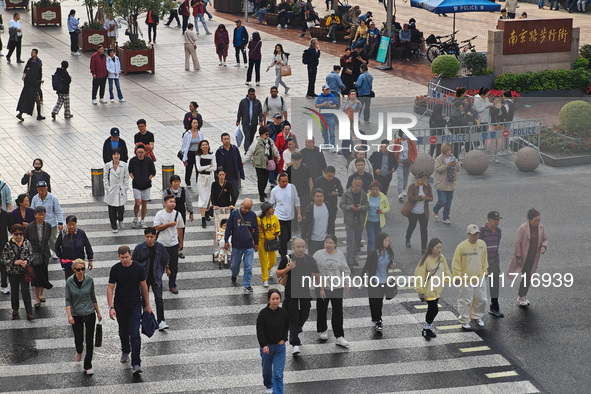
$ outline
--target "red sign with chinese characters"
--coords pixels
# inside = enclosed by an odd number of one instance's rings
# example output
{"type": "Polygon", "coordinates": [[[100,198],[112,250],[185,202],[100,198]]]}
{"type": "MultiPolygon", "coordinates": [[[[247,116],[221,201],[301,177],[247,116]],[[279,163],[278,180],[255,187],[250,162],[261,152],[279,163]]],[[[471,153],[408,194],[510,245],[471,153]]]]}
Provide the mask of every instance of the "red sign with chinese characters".
{"type": "Polygon", "coordinates": [[[572,27],[572,18],[567,18],[563,19],[528,19],[498,20],[498,29],[504,30],[503,47],[503,55],[571,51],[572,27]]]}

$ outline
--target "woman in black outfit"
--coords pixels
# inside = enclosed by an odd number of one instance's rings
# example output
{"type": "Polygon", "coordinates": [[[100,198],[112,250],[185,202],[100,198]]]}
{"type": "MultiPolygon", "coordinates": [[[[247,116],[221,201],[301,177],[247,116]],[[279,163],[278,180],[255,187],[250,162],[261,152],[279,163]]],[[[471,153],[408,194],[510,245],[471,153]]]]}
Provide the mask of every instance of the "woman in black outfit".
{"type": "Polygon", "coordinates": [[[33,256],[32,256],[33,274],[32,285],[34,289],[35,299],[35,308],[38,309],[42,303],[47,302],[43,294],[44,289],[50,289],[54,286],[49,282],[48,273],[48,265],[51,257],[49,244],[49,240],[51,236],[52,228],[49,223],[45,222],[46,214],[46,210],[44,206],[38,206],[35,210],[34,221],[29,224],[25,230],[24,237],[31,243],[33,256]]]}
{"type": "MultiPolygon", "coordinates": [[[[390,244],[390,239],[387,233],[381,232],[377,234],[375,242],[375,248],[369,251],[365,265],[360,276],[367,274],[369,278],[375,277],[379,280],[373,280],[368,288],[369,303],[372,321],[375,323],[375,330],[382,333],[382,315],[383,299],[386,293],[386,288],[388,277],[388,268],[394,269],[396,265],[393,260],[394,254],[390,244]]],[[[393,286],[393,283],[388,284],[393,286]]]]}
{"type": "Polygon", "coordinates": [[[278,394],[283,394],[283,373],[285,365],[286,354],[285,343],[288,339],[289,321],[289,316],[286,310],[279,307],[281,296],[280,292],[276,289],[270,289],[267,294],[268,302],[267,306],[258,314],[256,325],[257,337],[260,347],[260,353],[262,360],[262,370],[265,388],[267,393],[271,392],[278,394]]]}
{"type": "Polygon", "coordinates": [[[246,85],[250,85],[252,77],[253,67],[255,72],[255,81],[257,86],[259,86],[260,80],[260,67],[262,55],[261,52],[262,43],[260,35],[258,32],[254,32],[251,39],[248,44],[249,53],[248,58],[249,63],[247,73],[246,85]]]}
{"type": "MultiPolygon", "coordinates": [[[[433,112],[429,120],[429,128],[431,129],[430,136],[439,136],[444,134],[445,128],[447,122],[446,117],[442,114],[443,106],[442,104],[436,104],[434,107],[433,112]]],[[[430,149],[430,156],[433,156],[433,152],[436,152],[435,158],[441,154],[441,144],[431,144],[430,149]]]]}
{"type": "Polygon", "coordinates": [[[198,125],[197,129],[201,129],[203,125],[203,120],[201,115],[199,114],[197,109],[199,106],[196,101],[191,101],[189,107],[189,112],[186,113],[184,117],[183,122],[185,130],[189,130],[192,128],[191,125],[192,119],[197,119],[198,121],[198,125]]]}
{"type": "Polygon", "coordinates": [[[46,181],[48,188],[48,192],[52,192],[51,191],[50,175],[42,170],[43,166],[43,160],[40,158],[35,158],[33,164],[34,170],[26,172],[21,180],[21,185],[28,185],[28,196],[30,200],[37,194],[37,190],[36,186],[39,181],[46,181]]]}
{"type": "Polygon", "coordinates": [[[214,210],[220,207],[227,207],[233,209],[236,202],[233,197],[234,196],[232,184],[226,180],[226,173],[223,167],[218,167],[216,172],[217,180],[212,184],[211,193],[211,204],[214,210]]]}
{"type": "Polygon", "coordinates": [[[66,280],[75,273],[72,268],[72,262],[78,258],[85,260],[88,256],[88,269],[92,271],[93,265],[93,256],[94,254],[90,243],[84,231],[80,229],[77,229],[77,219],[75,215],[71,215],[66,218],[66,224],[67,228],[60,232],[56,241],[55,247],[55,251],[62,265],[62,269],[64,270],[66,280]]]}
{"type": "Polygon", "coordinates": [[[28,196],[24,193],[19,195],[15,201],[17,206],[18,207],[11,212],[12,219],[14,224],[22,224],[26,226],[34,221],[35,221],[34,210],[30,208],[30,200],[28,196]]]}

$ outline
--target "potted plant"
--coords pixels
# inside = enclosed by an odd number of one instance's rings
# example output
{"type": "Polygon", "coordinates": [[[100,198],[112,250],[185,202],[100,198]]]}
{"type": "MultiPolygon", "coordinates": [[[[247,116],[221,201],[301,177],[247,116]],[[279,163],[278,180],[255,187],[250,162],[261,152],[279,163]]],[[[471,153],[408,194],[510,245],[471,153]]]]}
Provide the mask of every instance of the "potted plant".
{"type": "Polygon", "coordinates": [[[119,57],[124,75],[133,72],[139,72],[150,71],[155,74],[155,62],[154,49],[153,45],[148,46],[144,40],[140,40],[138,33],[138,23],[137,16],[150,10],[157,14],[161,13],[162,3],[160,0],[115,0],[113,4],[113,10],[115,14],[123,19],[127,25],[125,33],[130,39],[124,45],[117,48],[117,53],[119,57]]]}
{"type": "Polygon", "coordinates": [[[467,89],[478,89],[482,87],[492,88],[494,80],[493,70],[487,68],[487,55],[483,53],[473,52],[465,54],[461,57],[461,62],[463,67],[467,72],[467,89]]]}
{"type": "Polygon", "coordinates": [[[85,0],[84,3],[87,15],[88,21],[83,24],[81,28],[81,34],[79,34],[79,45],[82,51],[87,51],[96,50],[96,48],[99,44],[107,48],[110,46],[107,38],[107,31],[104,29],[102,21],[97,18],[96,15],[102,14],[99,10],[95,16],[94,9],[98,7],[98,2],[95,0],[85,0]]]}
{"type": "Polygon", "coordinates": [[[460,64],[457,58],[453,55],[441,55],[434,59],[431,65],[431,71],[437,75],[442,76],[438,85],[454,90],[459,86],[467,86],[467,77],[458,77],[458,73],[460,70],[460,64]]]}
{"type": "Polygon", "coordinates": [[[40,0],[36,2],[32,2],[31,11],[32,24],[39,26],[55,25],[62,26],[61,10],[61,6],[59,2],[55,0],[40,0]]]}
{"type": "Polygon", "coordinates": [[[422,115],[427,111],[428,99],[428,95],[419,95],[421,96],[416,96],[413,107],[413,112],[422,115]]]}

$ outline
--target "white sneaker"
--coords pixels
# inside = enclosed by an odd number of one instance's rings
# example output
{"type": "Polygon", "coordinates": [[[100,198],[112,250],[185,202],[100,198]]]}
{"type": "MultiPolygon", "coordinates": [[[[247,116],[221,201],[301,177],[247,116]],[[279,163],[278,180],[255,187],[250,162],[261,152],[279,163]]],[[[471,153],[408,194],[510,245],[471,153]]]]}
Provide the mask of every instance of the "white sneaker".
{"type": "Polygon", "coordinates": [[[122,98],[123,99],[119,99],[119,102],[126,102],[126,100],[122,98]]]}
{"type": "Polygon", "coordinates": [[[435,220],[438,220],[439,219],[439,215],[437,213],[433,213],[433,216],[435,220]]]}
{"type": "Polygon", "coordinates": [[[113,103],[116,101],[114,99],[110,99],[110,102],[113,103]]]}
{"type": "Polygon", "coordinates": [[[244,68],[248,68],[248,65],[246,64],[244,64],[244,68]]]}
{"type": "Polygon", "coordinates": [[[444,218],[443,223],[447,224],[451,224],[451,220],[449,219],[445,219],[444,218]]]}
{"type": "Polygon", "coordinates": [[[250,82],[245,82],[245,85],[250,86],[250,82]]]}
{"type": "Polygon", "coordinates": [[[403,197],[407,197],[407,192],[405,191],[402,192],[403,197]]]}
{"type": "Polygon", "coordinates": [[[300,346],[296,345],[294,346],[293,347],[292,354],[295,355],[296,355],[300,353],[300,346]]]}
{"type": "Polygon", "coordinates": [[[271,388],[267,388],[265,392],[267,394],[273,394],[273,389],[271,388]]]}
{"type": "Polygon", "coordinates": [[[88,375],[93,375],[94,373],[93,369],[91,368],[87,370],[85,370],[85,374],[88,375]]]}
{"type": "Polygon", "coordinates": [[[256,82],[256,86],[260,86],[260,83],[258,82],[256,82]]]}
{"type": "Polygon", "coordinates": [[[328,335],[327,331],[325,331],[320,333],[319,334],[319,338],[322,340],[328,340],[328,335]]]}
{"type": "Polygon", "coordinates": [[[222,62],[220,62],[219,61],[218,66],[222,66],[222,62]]]}
{"type": "Polygon", "coordinates": [[[161,321],[159,324],[159,328],[158,326],[159,331],[163,331],[169,328],[168,324],[164,321],[161,321]]]}
{"type": "Polygon", "coordinates": [[[463,323],[462,326],[463,329],[466,330],[472,330],[472,328],[470,324],[471,323],[463,323]]]}
{"type": "Polygon", "coordinates": [[[478,319],[474,319],[475,323],[480,327],[484,327],[485,324],[484,323],[482,319],[480,318],[478,319]]]}
{"type": "Polygon", "coordinates": [[[51,256],[52,258],[57,259],[58,257],[55,252],[56,251],[51,250],[50,253],[51,251],[51,256]]]}
{"type": "Polygon", "coordinates": [[[518,297],[517,299],[520,305],[521,306],[526,307],[530,305],[530,302],[524,297],[518,297]]]}
{"type": "Polygon", "coordinates": [[[97,105],[97,103],[98,103],[96,99],[93,99],[92,102],[93,105],[97,105]]]}
{"type": "Polygon", "coordinates": [[[282,27],[281,23],[280,25],[279,23],[277,26],[278,29],[281,29],[282,27]]]}
{"type": "Polygon", "coordinates": [[[273,277],[273,273],[272,270],[268,270],[268,276],[269,278],[273,277]]]}
{"type": "Polygon", "coordinates": [[[117,229],[112,229],[113,234],[114,233],[118,233],[119,230],[116,228],[117,229]]]}
{"type": "Polygon", "coordinates": [[[118,227],[119,229],[123,229],[124,227],[123,221],[119,221],[118,223],[118,227]]]}
{"type": "Polygon", "coordinates": [[[140,223],[139,227],[142,229],[148,228],[147,227],[145,223],[144,220],[141,220],[140,223]]]}
{"type": "Polygon", "coordinates": [[[103,99],[100,99],[99,101],[104,104],[109,102],[106,101],[108,100],[103,99]]]}
{"type": "Polygon", "coordinates": [[[288,86],[286,89],[285,87],[285,94],[289,94],[288,93],[290,89],[288,86]]]}
{"type": "Polygon", "coordinates": [[[399,193],[398,195],[398,199],[399,201],[403,201],[403,193],[399,193]]]}
{"type": "Polygon", "coordinates": [[[287,28],[289,26],[286,24],[285,23],[284,28],[287,28]]]}
{"type": "Polygon", "coordinates": [[[133,229],[137,228],[138,224],[138,218],[136,217],[135,216],[132,222],[132,228],[135,228],[133,229]]]}
{"type": "Polygon", "coordinates": [[[76,56],[81,56],[81,53],[79,52],[74,52],[73,55],[76,56]]]}
{"type": "Polygon", "coordinates": [[[500,162],[501,161],[497,158],[495,158],[494,163],[499,164],[500,162]]]}
{"type": "Polygon", "coordinates": [[[263,281],[263,287],[265,287],[265,288],[269,287],[268,281],[263,281]]]}
{"type": "Polygon", "coordinates": [[[336,337],[335,343],[336,345],[348,348],[349,346],[349,342],[344,339],[344,337],[338,337],[337,339],[336,337]]]}
{"type": "Polygon", "coordinates": [[[227,66],[226,62],[223,62],[223,66],[226,67],[227,66]]]}
{"type": "Polygon", "coordinates": [[[0,291],[4,294],[10,294],[10,291],[8,287],[2,287],[1,289],[0,287],[0,291]]]}

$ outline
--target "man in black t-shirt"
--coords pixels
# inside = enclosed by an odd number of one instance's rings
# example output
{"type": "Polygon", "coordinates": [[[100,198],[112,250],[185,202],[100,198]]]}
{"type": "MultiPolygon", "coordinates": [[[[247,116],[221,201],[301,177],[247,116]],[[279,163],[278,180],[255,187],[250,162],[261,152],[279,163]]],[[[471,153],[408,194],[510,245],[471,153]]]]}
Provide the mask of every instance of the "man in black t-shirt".
{"type": "Polygon", "coordinates": [[[324,171],[324,175],[314,180],[314,188],[319,188],[323,190],[325,194],[325,201],[329,203],[333,214],[336,215],[338,208],[338,198],[342,196],[344,191],[341,183],[339,179],[335,177],[336,169],[332,166],[328,166],[324,171]]]}
{"type": "Polygon", "coordinates": [[[275,274],[279,277],[287,275],[287,282],[285,288],[285,295],[282,307],[288,312],[290,325],[289,330],[289,342],[293,347],[292,354],[295,355],[300,353],[301,342],[299,338],[299,333],[303,332],[303,326],[308,318],[311,307],[311,302],[310,291],[307,278],[310,278],[311,284],[315,286],[314,282],[319,285],[320,274],[315,259],[305,253],[306,247],[306,242],[301,238],[296,238],[292,244],[294,253],[282,258],[275,274]],[[303,278],[305,281],[305,287],[303,284],[303,278]]]}
{"type": "Polygon", "coordinates": [[[303,160],[301,152],[294,152],[292,156],[292,165],[287,168],[285,172],[288,174],[289,183],[293,184],[298,192],[298,196],[300,200],[300,205],[304,210],[311,200],[310,194],[313,185],[313,181],[309,167],[302,163],[303,160]]]}
{"type": "MultiPolygon", "coordinates": [[[[138,145],[141,144],[145,146],[146,154],[149,157],[155,162],[154,147],[154,143],[155,141],[153,133],[147,131],[147,125],[145,119],[140,119],[136,122],[139,132],[134,135],[134,139],[135,149],[137,150],[138,145]]],[[[135,151],[134,149],[134,153],[137,154],[135,151]]]]}
{"type": "Polygon", "coordinates": [[[140,332],[140,322],[142,310],[141,302],[143,297],[145,312],[152,313],[149,301],[149,295],[144,270],[139,264],[132,261],[130,249],[128,246],[119,246],[118,253],[120,261],[111,268],[107,293],[107,300],[109,308],[109,317],[113,320],[117,319],[122,350],[121,363],[129,362],[129,356],[130,350],[134,376],[142,373],[140,354],[141,343],[140,332]],[[113,293],[115,296],[113,301],[113,293]]]}

